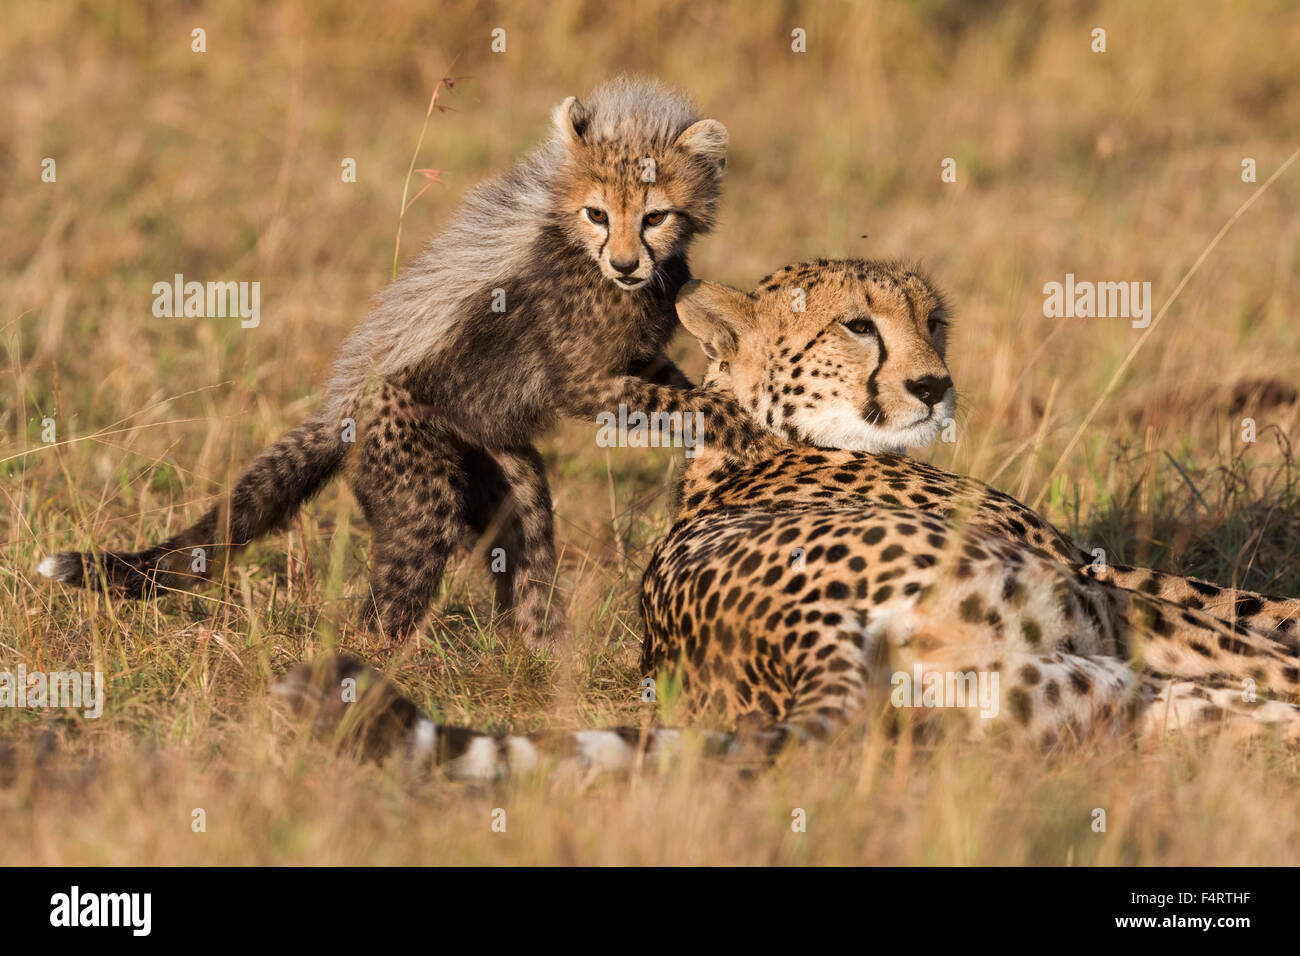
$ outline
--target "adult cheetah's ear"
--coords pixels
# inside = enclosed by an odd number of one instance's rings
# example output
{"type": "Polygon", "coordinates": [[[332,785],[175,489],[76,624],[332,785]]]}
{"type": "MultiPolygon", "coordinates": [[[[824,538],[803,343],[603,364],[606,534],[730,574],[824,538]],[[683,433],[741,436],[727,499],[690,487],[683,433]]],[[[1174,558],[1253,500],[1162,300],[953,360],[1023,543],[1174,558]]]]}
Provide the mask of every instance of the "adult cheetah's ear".
{"type": "Polygon", "coordinates": [[[681,287],[676,298],[676,307],[679,318],[685,328],[699,340],[704,351],[711,360],[727,359],[736,353],[741,335],[752,324],[754,300],[744,293],[721,284],[699,280],[692,280],[681,287]]]}
{"type": "Polygon", "coordinates": [[[591,119],[589,110],[574,96],[569,96],[554,110],[553,121],[560,136],[567,145],[576,146],[582,143],[591,119]]]}
{"type": "Polygon", "coordinates": [[[714,165],[716,174],[721,174],[725,166],[729,137],[726,127],[716,120],[705,119],[692,124],[677,137],[675,145],[704,158],[714,165]]]}

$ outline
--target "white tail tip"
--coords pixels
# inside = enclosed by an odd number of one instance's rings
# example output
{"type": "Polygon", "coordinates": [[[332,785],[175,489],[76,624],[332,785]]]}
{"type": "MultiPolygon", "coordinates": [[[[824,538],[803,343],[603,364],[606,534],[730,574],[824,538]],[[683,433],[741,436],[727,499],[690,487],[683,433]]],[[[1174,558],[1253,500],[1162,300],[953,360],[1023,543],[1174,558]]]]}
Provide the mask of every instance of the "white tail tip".
{"type": "Polygon", "coordinates": [[[37,565],[36,570],[38,574],[51,579],[65,581],[70,580],[80,568],[80,557],[74,553],[62,553],[45,557],[37,565]]]}

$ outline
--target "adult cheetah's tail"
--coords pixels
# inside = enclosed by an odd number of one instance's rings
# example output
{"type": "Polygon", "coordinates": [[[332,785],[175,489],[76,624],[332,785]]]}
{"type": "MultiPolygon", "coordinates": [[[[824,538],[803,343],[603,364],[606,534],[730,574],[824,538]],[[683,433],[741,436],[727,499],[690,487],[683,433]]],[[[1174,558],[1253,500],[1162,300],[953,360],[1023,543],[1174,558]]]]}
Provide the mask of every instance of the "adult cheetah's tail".
{"type": "Polygon", "coordinates": [[[143,598],[156,588],[181,589],[213,576],[231,552],[286,524],[301,504],[318,490],[341,467],[349,447],[334,424],[318,417],[299,425],[261,453],[238,480],[229,498],[208,510],[195,524],[152,548],[137,552],[62,552],[43,558],[36,570],[48,578],[96,590],[106,590],[124,597],[143,598]]]}
{"type": "MultiPolygon", "coordinates": [[[[349,656],[324,655],[296,666],[272,687],[272,693],[288,701],[297,717],[312,719],[316,731],[370,759],[399,758],[417,771],[435,767],[454,779],[481,783],[544,772],[577,773],[583,777],[657,767],[677,756],[687,745],[687,732],[673,728],[645,729],[626,727],[513,735],[494,735],[466,728],[435,723],[379,673],[349,656]]],[[[739,734],[697,730],[688,731],[691,738],[700,744],[706,756],[751,762],[765,760],[786,744],[792,731],[778,727],[739,734]]]]}

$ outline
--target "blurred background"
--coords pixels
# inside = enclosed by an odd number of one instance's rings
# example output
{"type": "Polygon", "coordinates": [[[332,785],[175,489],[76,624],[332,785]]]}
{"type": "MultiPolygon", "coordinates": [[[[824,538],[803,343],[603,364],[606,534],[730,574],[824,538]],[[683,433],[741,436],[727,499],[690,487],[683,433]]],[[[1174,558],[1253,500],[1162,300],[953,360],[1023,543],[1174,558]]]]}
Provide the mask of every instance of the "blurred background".
{"type": "MultiPolygon", "coordinates": [[[[624,70],[650,74],[686,90],[732,134],[720,227],[693,254],[695,274],[745,288],[786,262],[818,256],[909,257],[931,274],[955,306],[949,361],[962,398],[956,440],[916,453],[1020,495],[1109,559],[1149,563],[1268,591],[1300,593],[1300,509],[1291,452],[1300,366],[1300,162],[1279,176],[1215,246],[1149,335],[1122,319],[1044,318],[1043,284],[1065,279],[1150,282],[1158,311],[1231,216],[1300,148],[1300,6],[1292,2],[773,2],[432,2],[331,0],[197,3],[7,1],[0,23],[0,299],[5,386],[0,391],[5,562],[0,638],[37,659],[72,655],[110,609],[36,586],[30,569],[46,551],[91,544],[137,547],[189,523],[252,455],[312,411],[334,350],[390,277],[403,187],[433,88],[450,72],[415,165],[443,172],[404,217],[402,262],[445,223],[465,189],[506,167],[547,133],[553,106],[624,70]],[[243,330],[236,319],[154,318],[152,284],[173,277],[261,282],[261,326],[243,330]],[[45,157],[57,161],[57,182],[41,181],[45,157]],[[43,445],[44,418],[66,445],[43,445]],[[341,181],[344,159],[356,160],[356,183],[341,181]],[[943,160],[955,160],[956,182],[941,181],[943,160]],[[206,53],[192,52],[194,29],[205,30],[206,53]],[[1243,160],[1254,160],[1257,182],[1243,182],[1243,160]],[[793,30],[804,30],[806,52],[793,52],[793,30]],[[504,30],[505,52],[491,52],[495,29],[504,30]]],[[[673,452],[596,448],[593,425],[568,423],[546,444],[570,601],[581,633],[618,654],[575,678],[570,717],[634,674],[638,564],[667,523],[673,452]]],[[[349,496],[328,491],[286,535],[249,551],[235,600],[182,606],[189,618],[271,640],[275,664],[302,656],[322,606],[363,593],[367,540],[349,496]]],[[[455,684],[482,638],[477,615],[489,591],[476,568],[461,568],[430,624],[447,668],[420,688],[462,718],[508,720],[493,700],[540,720],[543,680],[522,692],[509,674],[455,684]]],[[[249,694],[250,674],[214,662],[217,685],[249,694]]],[[[684,332],[673,350],[690,373],[704,366],[684,332]]],[[[172,692],[142,681],[134,685],[147,711],[172,692]]],[[[176,627],[144,610],[137,629],[176,627]]],[[[127,673],[141,662],[119,647],[127,673]]]]}
{"type": "MultiPolygon", "coordinates": [[[[1099,491],[1078,469],[1136,468],[1128,483],[1167,467],[1164,449],[1194,468],[1230,455],[1243,409],[1211,415],[1215,388],[1264,388],[1269,400],[1291,400],[1300,365],[1296,335],[1299,171],[1282,176],[1213,251],[1059,468],[1058,457],[1140,333],[1118,319],[1044,319],[1042,285],[1073,272],[1080,280],[1151,282],[1157,308],[1256,184],[1242,183],[1242,159],[1254,158],[1261,183],[1300,145],[1300,9],[1291,3],[740,2],[385,3],[383,15],[355,2],[8,3],[0,45],[0,72],[10,109],[0,129],[4,350],[16,385],[3,391],[3,430],[21,449],[53,414],[65,439],[123,420],[152,427],[67,453],[88,458],[75,470],[91,494],[118,468],[158,467],[195,497],[213,492],[220,461],[254,452],[309,409],[335,348],[389,277],[403,184],[430,94],[444,69],[456,80],[432,118],[417,165],[443,170],[443,178],[412,206],[403,225],[403,262],[445,222],[463,190],[507,166],[547,132],[551,107],[623,70],[650,73],[685,89],[732,133],[722,224],[694,254],[695,273],[747,288],[782,263],[817,255],[915,258],[951,293],[957,318],[951,360],[964,408],[957,442],[934,450],[937,461],[1037,498],[1056,479],[1055,506],[1099,491]],[[179,272],[194,280],[260,280],[263,321],[255,331],[229,321],[153,318],[151,284],[179,272]],[[157,423],[191,418],[226,419],[229,429],[157,423]],[[57,183],[41,182],[43,158],[57,160],[57,183]],[[341,161],[356,159],[356,183],[341,181],[341,161]],[[206,53],[192,52],[192,29],[206,30],[206,53]],[[956,183],[940,181],[944,159],[955,159],[956,183]],[[1105,29],[1106,53],[1092,53],[1094,28],[1105,29]],[[792,52],[794,29],[805,31],[806,53],[792,52]],[[505,53],[490,51],[496,28],[505,31],[505,53]]],[[[583,428],[554,447],[561,512],[588,498],[564,474],[595,452],[583,428]]],[[[1290,407],[1254,402],[1261,446],[1270,425],[1291,428],[1290,407]]],[[[618,452],[618,470],[659,470],[655,454],[618,452]]],[[[696,350],[683,334],[676,351],[691,366],[696,350]]]]}

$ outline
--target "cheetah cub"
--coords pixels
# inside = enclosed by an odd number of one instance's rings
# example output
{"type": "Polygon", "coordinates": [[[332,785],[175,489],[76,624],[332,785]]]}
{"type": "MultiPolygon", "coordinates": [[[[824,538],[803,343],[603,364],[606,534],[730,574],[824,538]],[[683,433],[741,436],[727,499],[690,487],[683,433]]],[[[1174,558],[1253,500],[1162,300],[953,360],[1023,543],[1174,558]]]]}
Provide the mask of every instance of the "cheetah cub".
{"type": "Polygon", "coordinates": [[[551,503],[541,457],[533,444],[561,414],[587,418],[623,403],[648,412],[707,411],[684,391],[691,385],[661,351],[676,327],[674,296],[690,276],[686,253],[692,239],[714,225],[728,138],[724,125],[701,117],[685,97],[650,80],[620,79],[595,90],[584,102],[570,96],[555,110],[552,136],[507,173],[470,191],[449,226],[379,297],[375,308],[343,344],[320,412],[266,449],[238,480],[231,494],[184,531],[142,552],[59,553],[41,561],[38,571],[56,580],[137,598],[214,578],[233,551],[283,526],[351,458],[351,483],[373,533],[373,568],[364,622],[372,630],[397,641],[416,631],[441,580],[446,560],[466,531],[488,538],[486,553],[504,549],[506,572],[497,575],[498,605],[517,608],[517,626],[532,648],[544,648],[557,632],[561,613],[552,591],[556,570],[551,503]]]}

